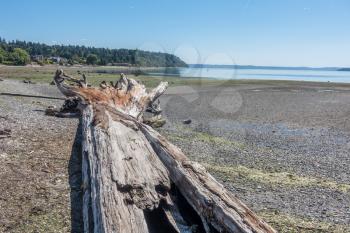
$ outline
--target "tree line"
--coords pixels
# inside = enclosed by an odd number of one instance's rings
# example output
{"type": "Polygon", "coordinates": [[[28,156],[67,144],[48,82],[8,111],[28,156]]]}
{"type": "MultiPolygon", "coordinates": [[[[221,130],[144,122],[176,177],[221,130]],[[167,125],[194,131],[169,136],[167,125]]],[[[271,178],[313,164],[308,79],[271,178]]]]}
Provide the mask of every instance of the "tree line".
{"type": "Polygon", "coordinates": [[[7,41],[4,39],[0,38],[0,63],[10,65],[24,65],[34,61],[40,64],[48,64],[56,62],[58,63],[74,65],[75,64],[102,65],[126,65],[150,67],[184,67],[188,65],[178,57],[172,54],[156,52],[152,52],[134,49],[116,49],[100,48],[72,45],[49,45],[41,43],[21,41],[7,41]]]}

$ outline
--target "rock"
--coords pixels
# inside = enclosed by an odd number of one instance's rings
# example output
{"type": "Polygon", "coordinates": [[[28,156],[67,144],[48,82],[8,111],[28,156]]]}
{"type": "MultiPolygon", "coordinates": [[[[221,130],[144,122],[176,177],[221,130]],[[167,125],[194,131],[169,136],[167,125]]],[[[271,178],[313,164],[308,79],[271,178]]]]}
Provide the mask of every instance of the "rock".
{"type": "Polygon", "coordinates": [[[4,81],[1,77],[0,80],[0,81],[4,81]]]}
{"type": "Polygon", "coordinates": [[[0,135],[6,135],[7,133],[7,135],[11,133],[11,129],[2,129],[4,130],[0,130],[0,135]]]}
{"type": "Polygon", "coordinates": [[[185,119],[187,120],[183,120],[183,124],[191,124],[192,120],[190,119],[185,119]]]}
{"type": "Polygon", "coordinates": [[[149,118],[145,117],[144,116],[143,123],[144,123],[151,126],[151,127],[155,128],[159,128],[165,125],[166,121],[161,115],[157,115],[149,118]]]}
{"type": "Polygon", "coordinates": [[[45,110],[45,115],[53,116],[57,116],[55,115],[60,111],[54,106],[48,106],[45,110]]]}
{"type": "Polygon", "coordinates": [[[34,206],[30,211],[31,214],[34,215],[38,215],[43,213],[44,211],[44,209],[42,207],[38,206],[34,206]]]}
{"type": "Polygon", "coordinates": [[[4,116],[0,115],[0,119],[8,120],[9,119],[8,116],[4,116]]]}
{"type": "Polygon", "coordinates": [[[35,84],[37,83],[30,81],[32,80],[23,80],[23,83],[31,84],[35,84]]]}
{"type": "Polygon", "coordinates": [[[158,120],[152,123],[151,126],[151,127],[155,128],[159,128],[165,125],[166,121],[165,119],[162,119],[158,120]]]}
{"type": "Polygon", "coordinates": [[[4,130],[0,130],[0,139],[7,138],[7,137],[11,137],[11,129],[2,129],[4,130]]]}

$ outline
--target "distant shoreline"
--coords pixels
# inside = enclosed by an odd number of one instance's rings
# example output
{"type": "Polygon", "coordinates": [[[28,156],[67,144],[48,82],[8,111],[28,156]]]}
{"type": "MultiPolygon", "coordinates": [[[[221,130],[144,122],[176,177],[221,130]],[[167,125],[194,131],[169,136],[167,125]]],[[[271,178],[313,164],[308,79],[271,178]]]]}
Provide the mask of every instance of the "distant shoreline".
{"type": "MultiPolygon", "coordinates": [[[[60,66],[56,65],[34,66],[10,66],[0,65],[0,78],[5,79],[16,79],[22,80],[27,79],[34,82],[45,83],[49,83],[52,81],[52,77],[56,69],[62,69],[74,76],[80,76],[81,73],[85,73],[90,81],[94,84],[100,84],[101,80],[110,81],[115,81],[121,72],[141,80],[144,84],[152,86],[158,80],[168,81],[172,85],[238,85],[246,83],[257,83],[262,84],[273,83],[283,85],[289,83],[298,83],[321,84],[326,86],[331,85],[350,85],[350,73],[345,75],[347,80],[343,81],[335,76],[322,81],[309,79],[309,80],[286,79],[274,76],[275,78],[262,77],[263,74],[255,73],[257,74],[249,73],[241,74],[239,71],[234,78],[229,79],[213,77],[214,76],[200,77],[191,76],[191,73],[187,74],[183,73],[181,77],[180,74],[168,73],[164,72],[170,68],[150,67],[138,67],[142,72],[137,72],[137,67],[102,66],[60,66]],[[241,78],[242,75],[249,76],[249,78],[241,78]],[[157,70],[159,72],[153,72],[157,70]]],[[[336,71],[331,71],[335,74],[339,73],[336,71]]]]}
{"type": "MultiPolygon", "coordinates": [[[[232,69],[243,70],[248,69],[255,70],[253,69],[262,70],[301,70],[322,71],[350,71],[350,68],[334,67],[296,67],[290,66],[292,67],[286,66],[266,66],[244,65],[225,65],[203,64],[188,64],[188,67],[184,67],[178,66],[179,67],[169,66],[162,67],[154,66],[129,66],[107,65],[94,65],[78,64],[74,65],[66,66],[65,65],[61,67],[82,68],[96,68],[117,69],[121,69],[119,68],[128,69],[154,70],[170,69],[189,68],[196,68],[203,69],[207,68],[214,69],[232,69]]],[[[54,64],[50,64],[40,65],[36,64],[18,65],[10,65],[0,64],[0,67],[56,67],[62,65],[54,64]]]]}
{"type": "Polygon", "coordinates": [[[275,66],[265,66],[245,65],[224,65],[204,64],[188,64],[190,69],[191,68],[211,68],[224,69],[222,68],[231,69],[261,69],[266,70],[264,69],[273,70],[311,70],[330,71],[350,71],[350,68],[336,67],[303,67],[275,66]]]}

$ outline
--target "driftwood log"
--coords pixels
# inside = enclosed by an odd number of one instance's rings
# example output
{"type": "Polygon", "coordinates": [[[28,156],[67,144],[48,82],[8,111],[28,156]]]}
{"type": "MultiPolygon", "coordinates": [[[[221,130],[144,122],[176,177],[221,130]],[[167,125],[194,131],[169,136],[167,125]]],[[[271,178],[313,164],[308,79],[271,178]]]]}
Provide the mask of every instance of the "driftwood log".
{"type": "Polygon", "coordinates": [[[181,150],[172,144],[151,127],[142,122],[142,115],[167,88],[167,82],[161,82],[158,87],[148,92],[144,86],[136,81],[123,75],[116,84],[110,84],[102,83],[99,88],[88,87],[85,76],[82,80],[74,79],[65,74],[62,70],[58,70],[54,77],[54,81],[59,89],[66,97],[79,97],[79,103],[82,114],[83,136],[83,208],[84,232],[106,233],[121,232],[129,233],[172,232],[185,233],[196,232],[207,232],[270,233],[275,231],[220,184],[199,164],[191,161],[183,154],[181,150]],[[76,82],[75,86],[67,85],[65,80],[76,82]]]}

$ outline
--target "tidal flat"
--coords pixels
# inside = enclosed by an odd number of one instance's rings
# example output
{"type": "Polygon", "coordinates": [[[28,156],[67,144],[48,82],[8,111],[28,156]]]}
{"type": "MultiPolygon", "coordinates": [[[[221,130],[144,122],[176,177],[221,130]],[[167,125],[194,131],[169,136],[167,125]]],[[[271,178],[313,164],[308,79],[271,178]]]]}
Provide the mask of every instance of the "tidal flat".
{"type": "MultiPolygon", "coordinates": [[[[129,76],[142,82],[148,87],[154,86],[160,81],[169,81],[170,87],[160,99],[164,117],[167,121],[166,125],[158,130],[172,142],[178,146],[193,160],[200,162],[219,181],[280,232],[350,232],[350,158],[349,154],[350,144],[350,84],[284,81],[242,80],[223,81],[204,79],[134,75],[129,76]],[[187,119],[191,119],[191,124],[182,124],[187,119]]],[[[14,67],[0,66],[0,73],[0,107],[0,130],[11,129],[11,136],[0,140],[0,232],[68,232],[81,230],[80,200],[81,190],[79,157],[71,156],[78,151],[77,132],[78,120],[57,118],[44,115],[44,110],[51,105],[59,106],[63,103],[62,96],[55,86],[49,84],[57,67],[53,66],[37,67],[14,67]],[[5,93],[19,94],[28,96],[10,96],[5,93]],[[30,80],[35,84],[24,83],[23,80],[30,80]],[[55,98],[39,98],[34,96],[49,97],[55,98]]],[[[62,67],[69,74],[77,78],[84,72],[91,84],[95,85],[104,80],[108,82],[118,80],[118,74],[95,72],[102,69],[113,69],[125,72],[124,68],[86,67],[62,67]]]]}

